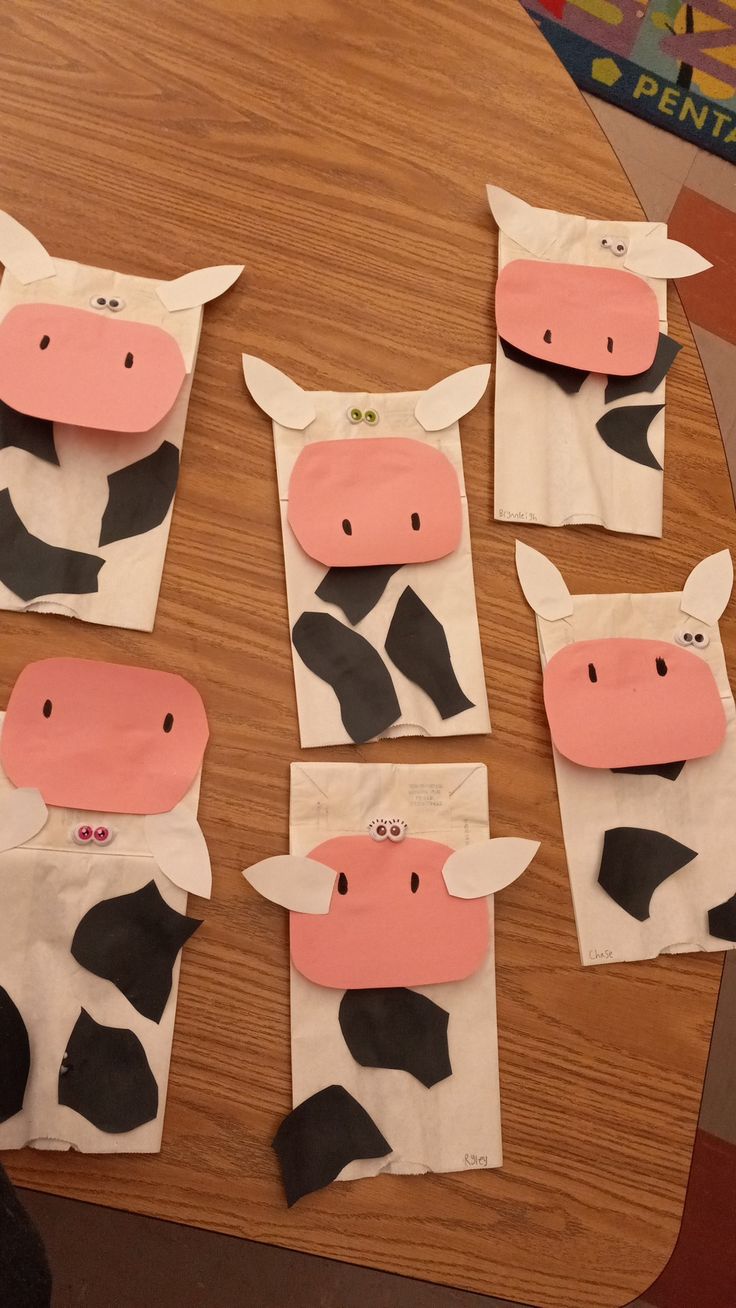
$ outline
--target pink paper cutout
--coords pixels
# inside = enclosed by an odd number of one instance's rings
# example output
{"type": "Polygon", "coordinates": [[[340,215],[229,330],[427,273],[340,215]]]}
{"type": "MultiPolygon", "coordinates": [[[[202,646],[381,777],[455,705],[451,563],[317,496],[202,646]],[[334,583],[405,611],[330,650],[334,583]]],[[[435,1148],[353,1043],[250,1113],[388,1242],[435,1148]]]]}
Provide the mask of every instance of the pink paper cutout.
{"type": "Polygon", "coordinates": [[[717,685],[709,665],[700,656],[670,642],[633,638],[609,638],[574,642],[551,657],[544,672],[544,700],[555,749],[573,762],[587,767],[611,769],[670,763],[705,757],[715,752],[723,742],[726,728],[725,714],[717,685]]]}
{"type": "Polygon", "coordinates": [[[14,409],[31,416],[67,424],[110,431],[137,432],[151,430],[172,408],[186,375],[185,361],[177,341],[162,328],[95,311],[56,304],[33,303],[13,306],[0,323],[0,399],[14,409]]]}
{"type": "Polygon", "coordinates": [[[650,368],[655,356],[659,335],[659,313],[656,295],[643,279],[622,269],[518,259],[507,264],[498,277],[496,288],[496,316],[498,335],[510,344],[539,359],[585,371],[612,376],[636,374],[650,368]]]}
{"type": "Polygon", "coordinates": [[[316,984],[341,989],[416,986],[464,979],[476,971],[485,958],[489,944],[489,915],[487,899],[460,899],[449,895],[441,871],[452,851],[448,846],[412,836],[399,843],[377,842],[369,836],[347,836],[330,839],[312,850],[309,856],[343,875],[347,882],[347,893],[340,894],[341,876],[337,876],[327,914],[290,913],[291,958],[298,971],[316,984]],[[412,892],[412,873],[418,876],[418,887],[412,892]]]}
{"type": "Polygon", "coordinates": [[[184,796],[198,775],[209,733],[204,705],[197,690],[181,676],[156,670],[69,658],[57,658],[30,663],[20,674],[11,693],[0,740],[0,763],[15,786],[37,788],[48,805],[111,813],[150,814],[169,812],[184,796]]]}
{"type": "Polygon", "coordinates": [[[301,547],[309,556],[328,567],[343,567],[419,563],[441,558],[455,551],[460,541],[462,517],[459,481],[452,465],[444,454],[425,442],[408,438],[387,437],[345,439],[310,443],[301,451],[292,471],[289,488],[288,521],[301,547]]]}

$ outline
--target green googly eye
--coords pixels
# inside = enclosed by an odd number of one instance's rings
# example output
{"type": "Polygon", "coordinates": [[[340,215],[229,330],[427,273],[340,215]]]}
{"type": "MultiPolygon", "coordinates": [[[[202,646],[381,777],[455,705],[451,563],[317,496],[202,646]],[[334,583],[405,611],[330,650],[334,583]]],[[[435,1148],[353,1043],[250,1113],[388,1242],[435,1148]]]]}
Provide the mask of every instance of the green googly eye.
{"type": "Polygon", "coordinates": [[[347,411],[347,416],[350,422],[354,424],[360,423],[364,418],[363,411],[357,407],[350,407],[347,411]]]}
{"type": "Polygon", "coordinates": [[[379,414],[373,409],[369,409],[364,412],[363,419],[369,425],[374,426],[379,422],[379,414]]]}

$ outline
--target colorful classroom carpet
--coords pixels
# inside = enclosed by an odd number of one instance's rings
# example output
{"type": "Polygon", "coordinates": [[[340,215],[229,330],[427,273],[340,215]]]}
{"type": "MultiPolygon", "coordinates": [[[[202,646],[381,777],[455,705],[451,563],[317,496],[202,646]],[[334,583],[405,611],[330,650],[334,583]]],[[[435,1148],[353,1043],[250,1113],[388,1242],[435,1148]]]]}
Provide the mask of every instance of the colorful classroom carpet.
{"type": "Polygon", "coordinates": [[[736,0],[698,0],[694,4],[673,0],[522,0],[526,8],[578,86],[731,161],[736,161],[736,0]]]}

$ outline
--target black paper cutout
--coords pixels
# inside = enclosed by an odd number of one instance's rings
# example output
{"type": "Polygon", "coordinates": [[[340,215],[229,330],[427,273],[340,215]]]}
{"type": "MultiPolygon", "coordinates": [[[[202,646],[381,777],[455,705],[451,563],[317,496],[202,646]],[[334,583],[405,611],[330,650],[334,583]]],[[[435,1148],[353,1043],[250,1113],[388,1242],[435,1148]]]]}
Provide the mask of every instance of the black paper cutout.
{"type": "Polygon", "coordinates": [[[638,765],[630,767],[620,767],[611,769],[612,772],[636,775],[655,775],[674,782],[679,776],[685,765],[685,760],[659,765],[655,764],[643,765],[638,765]]]}
{"type": "Polygon", "coordinates": [[[708,915],[709,933],[719,939],[736,942],[736,893],[730,899],[709,910],[708,915]]]}
{"type": "Polygon", "coordinates": [[[654,360],[648,369],[636,375],[609,377],[605,391],[605,402],[608,404],[638,393],[652,393],[667,374],[682,346],[664,333],[660,332],[654,360]]]}
{"type": "Polygon", "coordinates": [[[22,1109],[30,1068],[30,1045],[26,1026],[18,1008],[5,989],[0,986],[0,1123],[7,1121],[22,1109]]]}
{"type": "Polygon", "coordinates": [[[352,625],[356,625],[372,610],[383,594],[389,580],[402,565],[379,565],[363,567],[331,567],[323,578],[315,593],[322,601],[339,606],[352,625]]]}
{"type": "Polygon", "coordinates": [[[169,510],[176,489],[179,467],[179,450],[170,441],[163,441],[156,451],[108,476],[109,498],[101,523],[99,547],[145,533],[160,525],[169,510]]]}
{"type": "Polygon", "coordinates": [[[77,927],[71,946],[71,954],[79,964],[95,975],[111,981],[142,1015],[158,1023],[162,1016],[171,990],[173,965],[182,947],[201,924],[201,920],[187,917],[170,907],[161,895],[154,880],[138,890],[101,901],[87,912],[77,927]]]}
{"type": "Polygon", "coordinates": [[[605,831],[602,857],[598,878],[599,884],[621,908],[639,921],[648,920],[652,895],[659,885],[697,856],[697,852],[666,835],[654,830],[631,827],[619,827],[605,831]]]}
{"type": "Polygon", "coordinates": [[[59,461],[55,446],[53,425],[51,421],[37,418],[18,412],[0,400],[0,449],[11,447],[19,448],[46,462],[59,466],[59,461]]]}
{"type": "Polygon", "coordinates": [[[5,489],[0,492],[0,579],[16,596],[27,602],[42,596],[58,594],[90,594],[98,591],[98,574],[105,561],[97,556],[50,545],[29,533],[13,506],[9,490],[5,489]]]}
{"type": "Polygon", "coordinates": [[[339,1023],[347,1046],[354,1059],[363,1067],[405,1070],[428,1088],[452,1075],[448,1044],[449,1012],[421,994],[407,988],[377,988],[346,991],[339,1008],[339,1023]]]}
{"type": "Polygon", "coordinates": [[[605,412],[595,425],[605,444],[615,452],[630,460],[647,467],[662,471],[662,467],[650,449],[647,439],[649,427],[654,418],[663,408],[663,404],[622,406],[605,412]]]}
{"type": "Polygon", "coordinates": [[[280,1163],[289,1208],[305,1195],[324,1187],[334,1180],[346,1165],[355,1160],[383,1157],[391,1152],[391,1147],[366,1111],[343,1086],[333,1084],[314,1094],[300,1104],[282,1121],[272,1143],[280,1163]]]}
{"type": "Polygon", "coordinates": [[[326,613],[306,612],[297,621],[291,633],[294,647],[308,669],[330,685],[338,698],[342,721],[349,736],[356,743],[368,742],[397,720],[400,714],[400,707],[390,675],[379,654],[365,638],[326,613]]]}
{"type": "Polygon", "coordinates": [[[462,690],[458,682],[452,665],[448,643],[443,626],[411,588],[407,586],[398,602],[385,640],[385,649],[394,664],[405,676],[428,694],[444,721],[474,706],[462,690]]]}
{"type": "Polygon", "coordinates": [[[158,1111],[158,1088],[142,1044],[133,1031],[99,1024],[82,1008],[79,1017],[70,1036],[59,1072],[58,1089],[59,1103],[77,1112],[101,1131],[112,1134],[126,1133],[156,1118],[158,1111]]]}
{"type": "Polygon", "coordinates": [[[548,360],[538,358],[512,345],[499,336],[500,344],[506,357],[511,361],[546,375],[559,386],[567,395],[577,394],[590,373],[583,370],[555,363],[548,360]]]}

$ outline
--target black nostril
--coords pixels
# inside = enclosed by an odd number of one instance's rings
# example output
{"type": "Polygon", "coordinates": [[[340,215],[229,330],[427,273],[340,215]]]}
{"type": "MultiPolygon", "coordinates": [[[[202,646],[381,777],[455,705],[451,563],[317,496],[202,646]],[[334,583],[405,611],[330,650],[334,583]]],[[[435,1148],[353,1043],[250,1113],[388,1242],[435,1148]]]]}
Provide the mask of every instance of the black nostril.
{"type": "Polygon", "coordinates": [[[134,357],[132,353],[128,352],[125,358],[124,366],[128,369],[132,368],[134,360],[134,357]]]}
{"type": "Polygon", "coordinates": [[[661,657],[656,657],[656,666],[657,672],[660,677],[666,676],[668,671],[665,659],[661,657]]]}
{"type": "Polygon", "coordinates": [[[52,702],[50,699],[46,699],[43,705],[42,713],[44,717],[48,719],[51,715],[52,711],[52,702]]]}
{"type": "Polygon", "coordinates": [[[418,890],[420,882],[418,874],[414,871],[411,876],[411,880],[410,884],[412,893],[416,893],[418,890]]]}
{"type": "Polygon", "coordinates": [[[547,329],[544,334],[543,338],[545,342],[549,344],[552,340],[551,330],[547,329]]]}
{"type": "Polygon", "coordinates": [[[342,871],[339,875],[337,888],[340,895],[345,895],[348,891],[348,881],[346,876],[342,871]]]}
{"type": "Polygon", "coordinates": [[[613,338],[609,337],[607,339],[607,349],[609,353],[613,353],[613,338]]]}
{"type": "Polygon", "coordinates": [[[589,678],[592,683],[596,683],[598,678],[597,677],[597,672],[594,664],[589,662],[588,667],[588,672],[589,678]]]}
{"type": "Polygon", "coordinates": [[[352,526],[350,520],[344,519],[342,522],[342,528],[344,532],[347,536],[352,536],[352,526]]]}
{"type": "Polygon", "coordinates": [[[413,531],[419,531],[421,526],[420,516],[417,512],[413,512],[411,516],[411,523],[413,531]]]}
{"type": "Polygon", "coordinates": [[[39,347],[42,351],[46,349],[50,343],[50,337],[44,333],[39,343],[39,347]]]}
{"type": "Polygon", "coordinates": [[[174,723],[174,719],[173,714],[167,713],[164,719],[163,724],[163,731],[167,734],[171,732],[174,723]]]}

